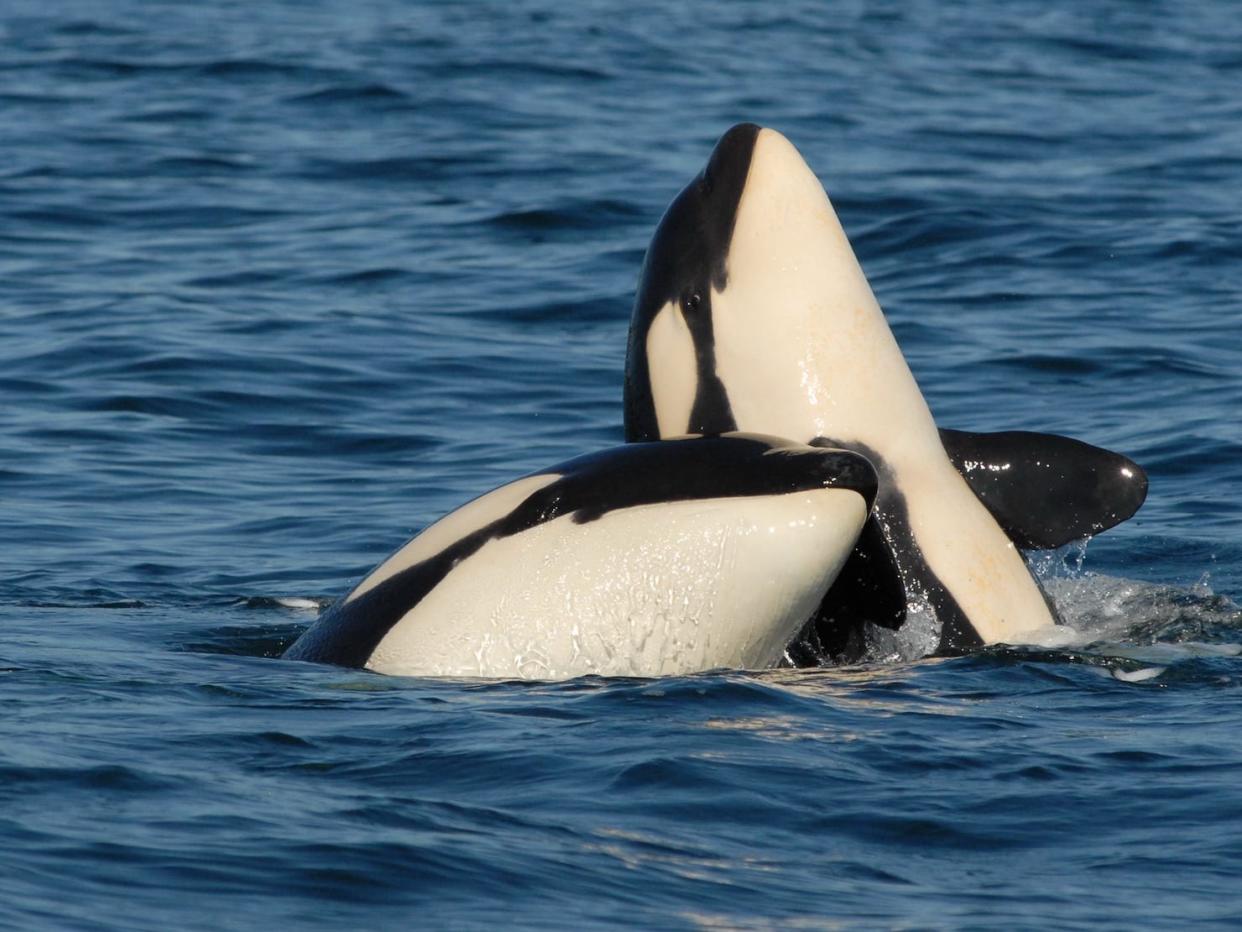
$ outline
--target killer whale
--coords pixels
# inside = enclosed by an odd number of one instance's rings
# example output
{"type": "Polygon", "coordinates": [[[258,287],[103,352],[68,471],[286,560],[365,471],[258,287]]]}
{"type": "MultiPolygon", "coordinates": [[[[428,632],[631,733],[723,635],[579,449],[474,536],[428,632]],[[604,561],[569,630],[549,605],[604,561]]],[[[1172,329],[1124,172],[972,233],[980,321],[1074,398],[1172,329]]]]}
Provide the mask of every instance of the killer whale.
{"type": "Polygon", "coordinates": [[[722,136],[703,171],[674,199],[657,228],[645,258],[631,320],[624,390],[626,440],[641,442],[683,432],[759,431],[864,453],[876,467],[881,481],[874,514],[792,659],[804,663],[857,650],[862,621],[897,628],[911,609],[930,612],[939,624],[939,652],[952,653],[1002,641],[1018,641],[1057,621],[1054,609],[1028,568],[1020,549],[1050,548],[1099,532],[1130,517],[1146,498],[1146,476],[1129,458],[1069,438],[1026,432],[987,434],[938,429],[821,185],[790,142],[773,130],[742,123],[722,136]]]}
{"type": "Polygon", "coordinates": [[[326,611],[284,654],[286,659],[323,662],[391,674],[559,679],[589,674],[655,676],[726,667],[773,667],[816,609],[853,547],[878,490],[876,473],[864,456],[755,435],[732,434],[626,445],[571,460],[506,484],[450,513],[407,543],[326,611]]]}

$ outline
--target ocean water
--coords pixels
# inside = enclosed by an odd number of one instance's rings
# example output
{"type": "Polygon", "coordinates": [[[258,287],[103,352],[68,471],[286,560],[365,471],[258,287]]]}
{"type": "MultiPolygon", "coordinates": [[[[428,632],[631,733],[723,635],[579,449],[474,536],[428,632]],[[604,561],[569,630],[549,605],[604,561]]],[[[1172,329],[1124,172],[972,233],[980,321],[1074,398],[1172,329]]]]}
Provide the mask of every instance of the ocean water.
{"type": "Polygon", "coordinates": [[[868,2],[203,2],[5,0],[0,13],[0,926],[17,929],[518,928],[1226,928],[1242,924],[1237,878],[1242,856],[1242,627],[1240,294],[1242,157],[1242,32],[1233,3],[868,2]],[[746,119],[781,129],[823,179],[926,396],[944,427],[1056,431],[1128,453],[1150,471],[1150,498],[1136,519],[1085,544],[1037,558],[1038,570],[1073,630],[1064,643],[937,660],[890,653],[853,668],[524,684],[393,679],[276,659],[319,610],[419,528],[469,497],[556,460],[621,441],[621,374],[629,307],[646,243],[663,209],[730,125],[746,119]]]}

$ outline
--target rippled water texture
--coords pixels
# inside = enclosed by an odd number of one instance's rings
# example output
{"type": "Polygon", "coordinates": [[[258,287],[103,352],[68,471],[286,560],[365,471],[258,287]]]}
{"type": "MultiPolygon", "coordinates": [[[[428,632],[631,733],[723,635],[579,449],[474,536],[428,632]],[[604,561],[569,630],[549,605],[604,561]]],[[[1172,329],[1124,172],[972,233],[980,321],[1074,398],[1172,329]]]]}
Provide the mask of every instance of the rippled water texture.
{"type": "Polygon", "coordinates": [[[1232,3],[1024,3],[283,3],[7,2],[0,7],[0,589],[0,925],[23,928],[647,927],[1179,928],[1238,925],[1240,697],[1239,368],[1242,29],[1232,3]],[[535,685],[410,681],[272,660],[328,602],[412,533],[459,502],[525,472],[620,440],[623,345],[639,263],[659,215],[728,126],[746,119],[780,128],[822,178],[942,426],[1056,431],[1126,452],[1150,470],[1151,496],[1137,519],[1082,547],[1040,558],[1039,571],[1077,635],[1062,643],[939,661],[886,656],[854,669],[535,685]]]}

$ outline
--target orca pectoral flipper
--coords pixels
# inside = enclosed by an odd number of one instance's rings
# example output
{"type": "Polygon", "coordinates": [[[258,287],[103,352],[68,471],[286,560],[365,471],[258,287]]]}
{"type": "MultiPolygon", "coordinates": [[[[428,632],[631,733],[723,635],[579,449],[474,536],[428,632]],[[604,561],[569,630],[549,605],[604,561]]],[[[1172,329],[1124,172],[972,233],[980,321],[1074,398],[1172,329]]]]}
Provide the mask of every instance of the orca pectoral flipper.
{"type": "Polygon", "coordinates": [[[1021,431],[978,433],[941,429],[940,436],[950,460],[1011,539],[1021,550],[1050,549],[1101,532],[1131,517],[1145,501],[1148,480],[1143,469],[1125,456],[1063,436],[1021,431]]]}

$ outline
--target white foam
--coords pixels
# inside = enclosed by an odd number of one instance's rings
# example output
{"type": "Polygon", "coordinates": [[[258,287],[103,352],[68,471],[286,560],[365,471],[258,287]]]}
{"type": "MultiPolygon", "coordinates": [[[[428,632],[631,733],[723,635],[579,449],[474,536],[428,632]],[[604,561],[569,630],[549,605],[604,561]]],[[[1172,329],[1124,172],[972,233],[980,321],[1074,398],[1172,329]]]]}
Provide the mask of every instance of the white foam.
{"type": "Polygon", "coordinates": [[[1035,646],[1055,650],[1061,650],[1084,646],[1094,640],[1094,637],[1069,625],[1046,626],[1032,632],[1022,640],[1023,645],[1035,646]]]}
{"type": "Polygon", "coordinates": [[[282,607],[299,611],[318,612],[320,608],[320,603],[312,599],[300,597],[279,597],[275,599],[276,603],[282,607]]]}
{"type": "Polygon", "coordinates": [[[931,655],[938,648],[940,636],[940,626],[934,614],[923,601],[907,605],[907,617],[901,627],[895,631],[867,624],[865,631],[866,659],[873,662],[890,663],[900,663],[931,655]]]}
{"type": "Polygon", "coordinates": [[[1118,680],[1133,683],[1141,682],[1156,678],[1164,672],[1168,668],[1164,667],[1147,667],[1127,672],[1121,669],[1112,669],[1112,675],[1118,680]]]}
{"type": "MultiPolygon", "coordinates": [[[[1059,550],[1031,555],[1031,566],[1064,623],[1029,632],[1018,645],[1054,650],[1086,650],[1098,657],[1137,661],[1149,669],[1166,668],[1181,661],[1205,657],[1233,657],[1242,655],[1242,643],[1206,641],[1196,636],[1236,628],[1242,636],[1242,608],[1212,591],[1207,575],[1187,587],[1106,576],[1081,570],[1087,542],[1080,542],[1059,550]]],[[[866,631],[866,661],[879,663],[906,662],[933,654],[939,644],[939,624],[920,603],[909,606],[907,622],[896,632],[868,625],[866,631]]],[[[1122,673],[1121,680],[1141,674],[1141,670],[1122,673]]]]}

